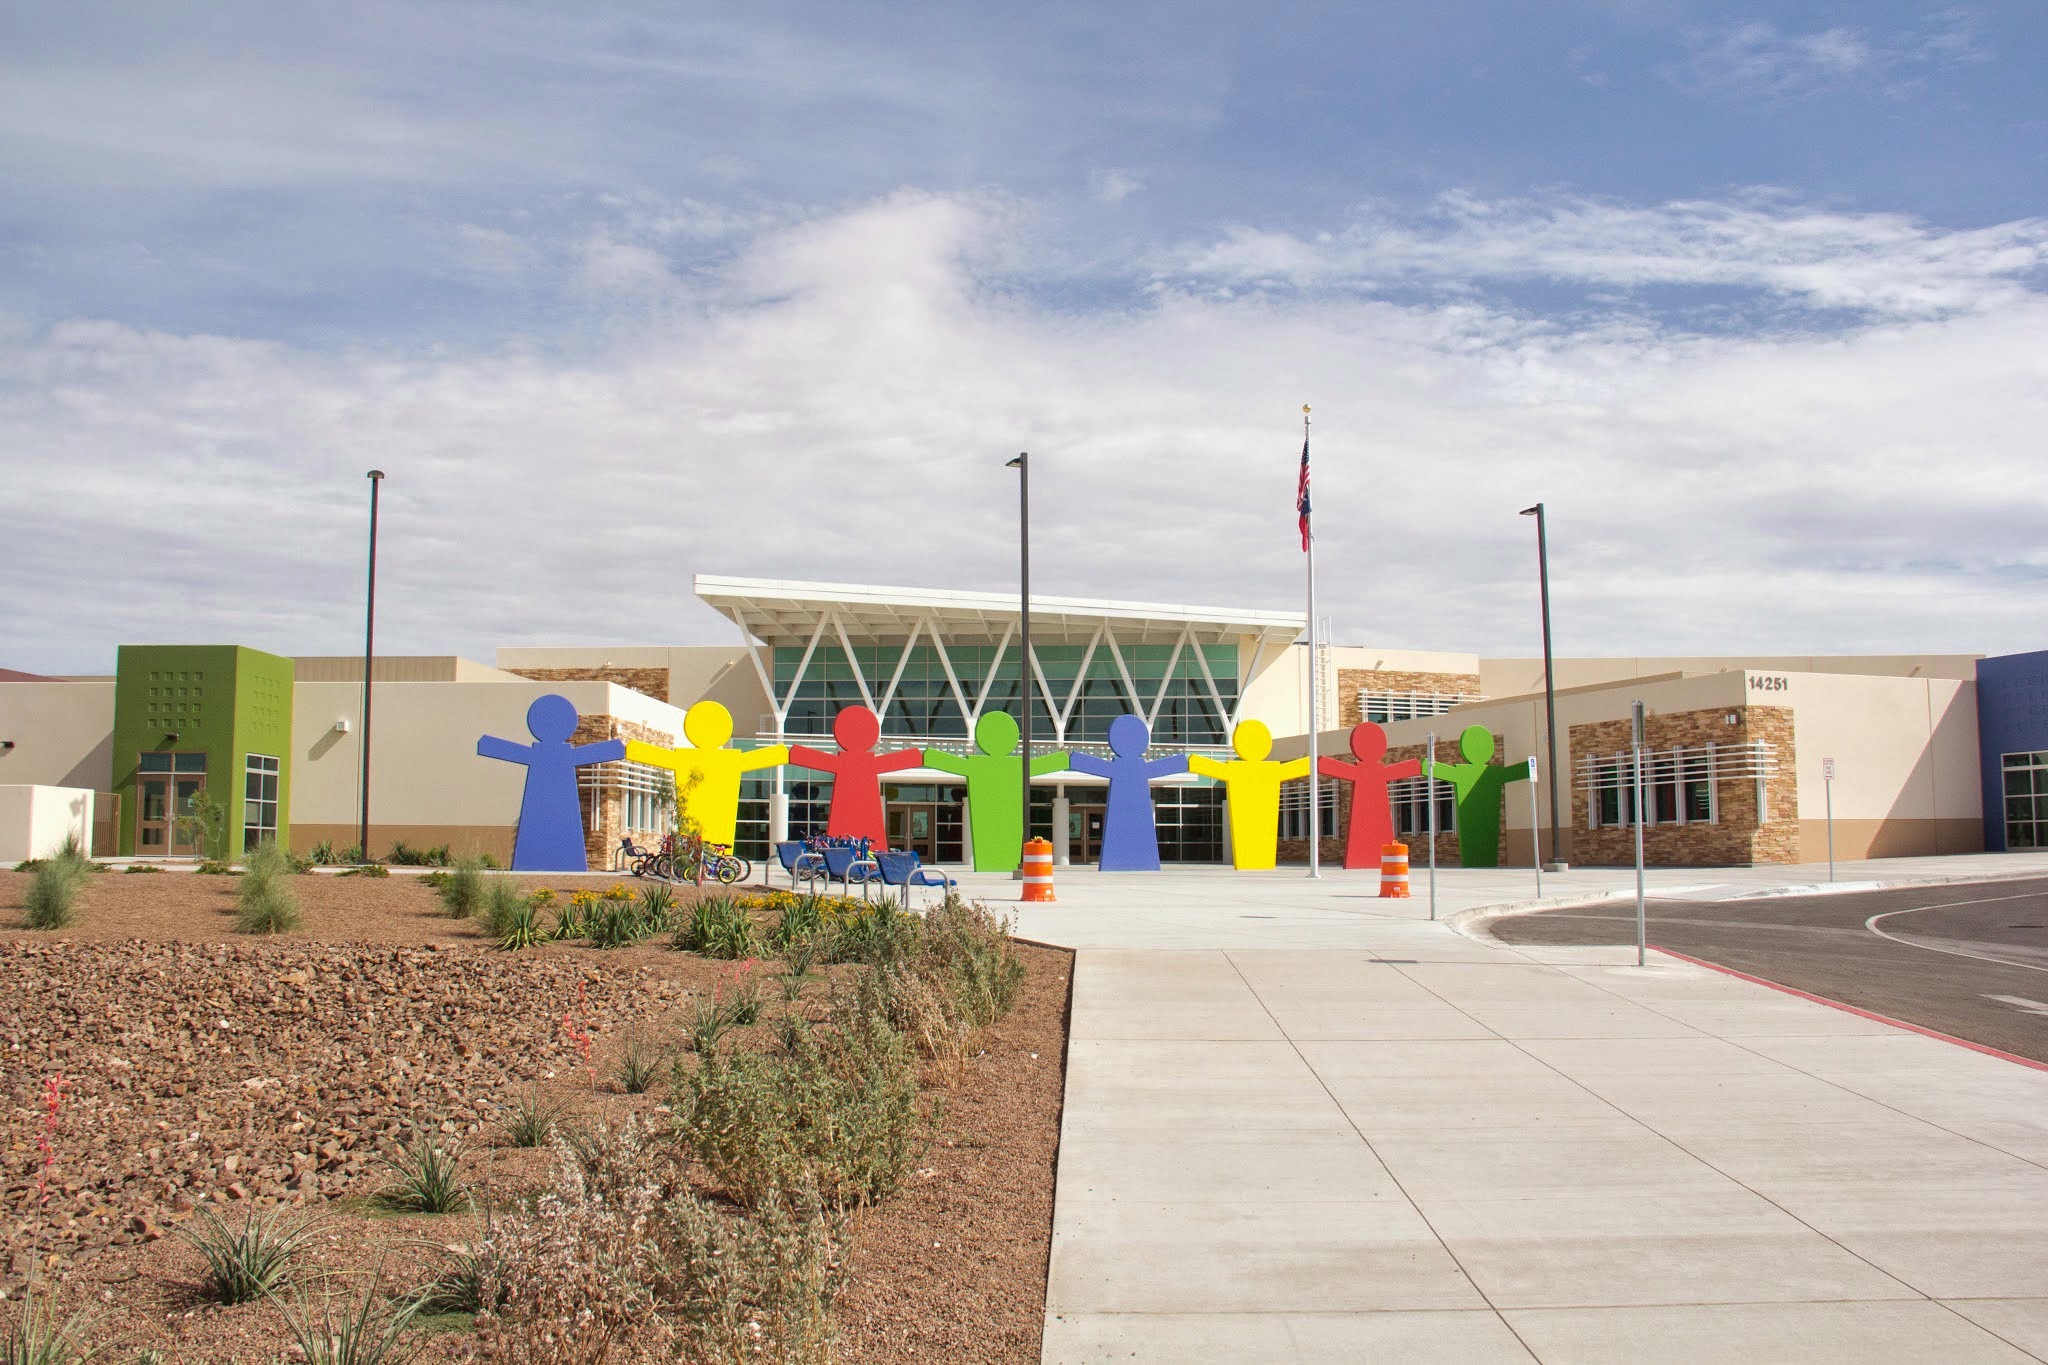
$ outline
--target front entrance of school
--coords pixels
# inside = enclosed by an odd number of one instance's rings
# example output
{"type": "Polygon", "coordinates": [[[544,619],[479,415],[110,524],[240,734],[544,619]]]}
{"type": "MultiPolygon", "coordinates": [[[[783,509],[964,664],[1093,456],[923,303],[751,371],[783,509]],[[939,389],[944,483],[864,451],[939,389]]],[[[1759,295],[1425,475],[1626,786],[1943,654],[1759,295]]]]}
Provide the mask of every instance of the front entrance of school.
{"type": "Polygon", "coordinates": [[[1070,861],[1077,864],[1094,864],[1100,860],[1106,808],[1100,804],[1086,804],[1070,803],[1068,815],[1068,841],[1070,861]]]}
{"type": "Polygon", "coordinates": [[[964,837],[964,791],[963,787],[885,784],[885,830],[889,849],[915,851],[924,862],[944,866],[958,866],[962,860],[964,837]]]}

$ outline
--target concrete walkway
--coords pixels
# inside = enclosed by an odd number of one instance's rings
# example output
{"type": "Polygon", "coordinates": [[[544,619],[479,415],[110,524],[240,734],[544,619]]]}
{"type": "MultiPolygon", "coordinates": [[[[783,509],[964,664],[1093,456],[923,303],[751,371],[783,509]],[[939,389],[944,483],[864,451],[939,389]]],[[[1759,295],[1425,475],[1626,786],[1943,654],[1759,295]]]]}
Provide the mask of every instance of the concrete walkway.
{"type": "MultiPolygon", "coordinates": [[[[1021,932],[1079,941],[1044,1354],[1045,1361],[2020,1361],[2048,1359],[2048,1074],[1664,958],[1641,970],[1614,948],[1512,951],[1396,908],[1362,907],[1352,880],[1182,872],[1137,879],[1065,872],[1060,906],[1028,912],[1021,932]]],[[[1983,870],[1949,859],[1840,869],[1845,880],[1897,881],[1983,870]]],[[[1744,894],[1788,879],[1744,870],[1666,880],[1744,894]]],[[[1506,898],[1478,872],[1439,896],[1446,912],[1506,898]]],[[[1997,872],[2048,871],[2048,859],[1997,859],[1997,872]]],[[[995,882],[969,891],[1010,900],[995,882]]]]}

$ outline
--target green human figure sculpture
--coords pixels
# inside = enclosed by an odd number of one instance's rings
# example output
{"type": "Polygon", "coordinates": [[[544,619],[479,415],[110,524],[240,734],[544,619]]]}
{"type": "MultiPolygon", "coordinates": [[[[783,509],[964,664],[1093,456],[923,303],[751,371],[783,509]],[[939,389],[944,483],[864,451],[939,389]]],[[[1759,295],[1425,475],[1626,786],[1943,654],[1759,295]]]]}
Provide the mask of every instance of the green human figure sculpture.
{"type": "Polygon", "coordinates": [[[1461,732],[1459,750],[1467,762],[1455,764],[1436,762],[1426,776],[1450,782],[1454,787],[1457,811],[1460,864],[1466,868],[1493,868],[1499,866],[1500,818],[1504,786],[1528,778],[1527,765],[1502,766],[1491,763],[1495,745],[1494,736],[1484,725],[1473,724],[1461,732]]]}
{"type": "MultiPolygon", "coordinates": [[[[921,757],[924,767],[965,777],[973,846],[973,866],[976,871],[1008,872],[1021,865],[1024,830],[1021,785],[1021,755],[1016,752],[1020,736],[1018,724],[1007,712],[993,711],[981,715],[974,728],[974,742],[979,753],[963,756],[927,749],[921,757]]],[[[1070,761],[1065,753],[1039,755],[1030,761],[1033,776],[1067,769],[1070,761]]]]}

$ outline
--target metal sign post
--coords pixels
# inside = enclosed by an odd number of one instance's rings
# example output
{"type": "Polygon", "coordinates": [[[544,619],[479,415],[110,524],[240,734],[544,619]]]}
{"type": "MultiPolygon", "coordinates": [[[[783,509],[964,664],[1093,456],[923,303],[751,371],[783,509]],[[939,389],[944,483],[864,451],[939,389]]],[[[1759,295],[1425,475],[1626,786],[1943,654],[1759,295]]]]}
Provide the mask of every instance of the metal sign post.
{"type": "Polygon", "coordinates": [[[1645,739],[1644,705],[1638,700],[1631,703],[1631,719],[1634,778],[1634,792],[1636,888],[1636,905],[1638,936],[1638,967],[1646,965],[1646,917],[1644,835],[1644,798],[1643,751],[1645,739]]]}
{"type": "Polygon", "coordinates": [[[1835,761],[1833,757],[1824,757],[1822,761],[1826,810],[1827,850],[1829,870],[1828,878],[1831,883],[1835,880],[1835,866],[1832,821],[1832,783],[1835,778],[1835,761]]]}
{"type": "Polygon", "coordinates": [[[1436,736],[1433,731],[1426,734],[1426,755],[1423,772],[1428,813],[1429,871],[1429,916],[1431,921],[1436,920],[1437,902],[1436,871],[1437,858],[1436,847],[1436,805],[1434,772],[1436,736]]]}
{"type": "Polygon", "coordinates": [[[1532,864],[1535,874],[1536,896],[1539,900],[1542,895],[1542,860],[1540,842],[1541,834],[1536,793],[1536,787],[1539,781],[1537,759],[1532,754],[1527,760],[1528,780],[1531,810],[1532,864]]]}

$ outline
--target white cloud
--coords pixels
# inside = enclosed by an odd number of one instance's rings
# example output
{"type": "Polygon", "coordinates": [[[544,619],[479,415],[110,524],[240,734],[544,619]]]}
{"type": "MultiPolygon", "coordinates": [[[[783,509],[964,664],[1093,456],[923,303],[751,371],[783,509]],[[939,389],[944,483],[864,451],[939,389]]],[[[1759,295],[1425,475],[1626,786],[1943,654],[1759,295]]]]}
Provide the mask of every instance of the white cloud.
{"type": "Polygon", "coordinates": [[[1144,180],[1128,171],[1116,168],[1099,168],[1090,172],[1090,192],[1099,200],[1106,203],[1118,203],[1146,187],[1144,180]]]}
{"type": "MultiPolygon", "coordinates": [[[[1914,224],[1738,206],[1646,209],[1466,205],[1448,240],[1234,235],[1182,255],[1139,309],[1037,305],[1005,270],[1032,252],[1030,216],[1006,200],[910,193],[752,236],[719,274],[577,361],[541,354],[311,353],[275,343],[144,332],[105,321],[0,330],[0,409],[12,525],[0,548],[2,665],[55,671],[104,667],[124,639],[228,639],[289,652],[347,652],[359,632],[365,469],[385,468],[379,638],[391,649],[484,655],[501,642],[725,639],[687,587],[695,570],[1001,589],[1013,570],[1013,452],[1034,452],[1034,578],[1044,592],[1274,606],[1299,600],[1301,565],[1291,511],[1300,403],[1314,403],[1322,597],[1343,641],[1486,650],[1533,649],[1536,614],[1524,505],[1549,502],[1559,648],[1575,652],[2018,648],[2039,645],[2039,514],[2048,486],[2033,438],[2048,422],[2048,305],[2001,252],[2039,252],[2037,226],[1948,235],[1914,224]],[[1716,271],[1803,298],[1846,276],[1893,283],[1939,264],[1940,310],[1891,302],[1853,330],[1706,336],[1612,310],[1543,323],[1474,295],[1393,303],[1356,287],[1343,253],[1451,279],[1461,254],[1523,268],[1582,255],[1581,276],[1648,284],[1688,273],[1703,230],[1716,271]],[[1315,288],[1220,290],[1250,243],[1315,288]],[[1610,219],[1629,225],[1627,250],[1569,245],[1610,219]]],[[[611,243],[602,267],[619,288],[661,278],[659,265],[611,243]]],[[[1864,282],[1847,295],[1894,301],[1896,284],[1864,282]]]]}
{"type": "Polygon", "coordinates": [[[1247,286],[1316,287],[1412,284],[1459,286],[1475,282],[1554,281],[1630,288],[1674,285],[1755,289],[1808,306],[1910,317],[2003,306],[2029,297],[2029,279],[2048,267],[2048,219],[2027,219],[1976,230],[1943,230],[1899,214],[1850,214],[1779,202],[1760,194],[1733,201],[1688,200],[1645,207],[1584,198],[1491,201],[1450,193],[1423,219],[1369,211],[1341,232],[1304,236],[1239,226],[1217,240],[1185,244],[1158,260],[1161,273],[1247,286]]]}
{"type": "Polygon", "coordinates": [[[1955,8],[1932,15],[1922,27],[1879,36],[1861,28],[1838,26],[1807,33],[1784,32],[1768,21],[1751,20],[1717,28],[1696,28],[1686,32],[1687,57],[1666,70],[1666,75],[1683,87],[1702,93],[1725,93],[1745,97],[1783,98],[1839,89],[1858,82],[1875,82],[1890,94],[1903,94],[1935,70],[1984,57],[1970,13],[1955,8]]]}

